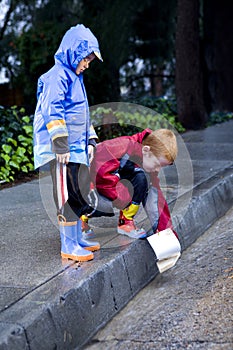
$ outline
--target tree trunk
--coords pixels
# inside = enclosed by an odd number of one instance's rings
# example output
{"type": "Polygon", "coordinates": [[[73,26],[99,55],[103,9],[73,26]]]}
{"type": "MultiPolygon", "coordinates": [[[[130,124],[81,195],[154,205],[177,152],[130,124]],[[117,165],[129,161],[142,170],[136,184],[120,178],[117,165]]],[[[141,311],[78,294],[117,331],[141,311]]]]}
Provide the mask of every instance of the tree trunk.
{"type": "Polygon", "coordinates": [[[176,76],[175,80],[178,114],[178,119],[186,129],[197,129],[202,127],[206,124],[207,115],[204,102],[203,85],[203,75],[201,62],[199,28],[199,0],[177,0],[177,17],[176,40],[176,76]]]}
{"type": "Polygon", "coordinates": [[[163,73],[163,68],[157,65],[156,68],[156,69],[152,66],[151,70],[150,85],[150,92],[152,96],[154,96],[159,97],[163,95],[163,77],[162,79],[163,73]]]}
{"type": "Polygon", "coordinates": [[[211,1],[204,1],[204,39],[205,55],[208,72],[208,89],[210,97],[210,103],[212,111],[233,111],[233,100],[232,96],[233,86],[233,26],[232,21],[233,3],[226,0],[213,0],[211,1]]]}

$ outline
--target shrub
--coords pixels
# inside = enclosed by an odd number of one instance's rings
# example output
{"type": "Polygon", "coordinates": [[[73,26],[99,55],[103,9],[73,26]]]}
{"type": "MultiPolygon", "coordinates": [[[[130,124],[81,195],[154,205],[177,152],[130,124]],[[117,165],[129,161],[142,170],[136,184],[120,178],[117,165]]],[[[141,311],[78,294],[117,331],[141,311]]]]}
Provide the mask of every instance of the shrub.
{"type": "Polygon", "coordinates": [[[176,122],[175,116],[166,112],[160,114],[151,109],[138,105],[123,103],[124,104],[118,103],[116,110],[114,104],[112,108],[110,103],[105,106],[97,107],[95,109],[91,109],[91,118],[96,131],[100,141],[120,136],[131,135],[141,131],[144,129],[149,128],[153,130],[160,128],[169,128],[173,127],[179,132],[185,131],[181,124],[176,122]]]}
{"type": "Polygon", "coordinates": [[[160,123],[162,128],[167,126],[162,126],[165,124],[164,120],[166,120],[168,124],[172,125],[178,132],[183,132],[186,130],[185,129],[178,120],[177,115],[177,103],[175,97],[172,97],[168,98],[165,96],[156,97],[152,96],[144,96],[133,100],[131,101],[136,104],[141,105],[154,111],[158,116],[158,124],[155,126],[159,128],[160,123]],[[163,121],[162,123],[161,123],[162,119],[163,121]]]}
{"type": "Polygon", "coordinates": [[[14,181],[17,176],[22,173],[27,173],[34,170],[33,159],[33,135],[32,118],[25,115],[25,111],[23,108],[19,109],[15,106],[7,109],[0,107],[0,118],[1,122],[0,135],[0,181],[9,182],[14,181]]]}
{"type": "Polygon", "coordinates": [[[211,113],[208,121],[207,126],[210,126],[215,124],[220,123],[227,121],[231,119],[233,119],[233,113],[231,112],[220,112],[216,111],[211,113]]]}

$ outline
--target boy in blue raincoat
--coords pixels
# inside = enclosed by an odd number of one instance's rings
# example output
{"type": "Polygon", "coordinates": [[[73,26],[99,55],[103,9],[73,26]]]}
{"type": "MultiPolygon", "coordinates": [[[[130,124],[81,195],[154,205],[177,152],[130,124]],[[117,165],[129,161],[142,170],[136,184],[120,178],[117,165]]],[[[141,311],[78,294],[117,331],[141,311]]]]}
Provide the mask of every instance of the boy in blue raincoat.
{"type": "Polygon", "coordinates": [[[34,119],[34,153],[35,169],[49,163],[53,182],[54,201],[57,207],[61,241],[61,257],[79,261],[87,261],[94,258],[92,251],[98,250],[100,246],[98,242],[91,242],[82,238],[81,222],[79,218],[87,208],[87,199],[90,189],[88,165],[93,155],[93,148],[97,137],[90,122],[88,101],[83,80],[83,72],[88,69],[90,64],[96,57],[102,61],[98,41],[91,31],[82,24],[78,24],[66,32],[54,57],[56,62],[53,67],[39,78],[37,89],[37,104],[34,119]],[[67,185],[68,198],[66,202],[66,192],[63,184],[67,185]]]}

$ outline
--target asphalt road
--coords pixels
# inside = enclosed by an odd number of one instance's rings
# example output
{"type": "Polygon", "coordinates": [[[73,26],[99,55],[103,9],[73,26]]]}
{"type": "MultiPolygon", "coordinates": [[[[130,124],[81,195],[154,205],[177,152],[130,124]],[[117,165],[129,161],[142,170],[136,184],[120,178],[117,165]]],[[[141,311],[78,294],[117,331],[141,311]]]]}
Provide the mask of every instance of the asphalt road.
{"type": "Polygon", "coordinates": [[[118,314],[101,330],[93,337],[91,342],[83,349],[88,350],[127,350],[145,350],[149,349],[162,350],[182,349],[233,350],[233,238],[233,207],[225,216],[220,219],[212,226],[189,248],[184,252],[175,267],[158,276],[148,285],[118,314]]]}

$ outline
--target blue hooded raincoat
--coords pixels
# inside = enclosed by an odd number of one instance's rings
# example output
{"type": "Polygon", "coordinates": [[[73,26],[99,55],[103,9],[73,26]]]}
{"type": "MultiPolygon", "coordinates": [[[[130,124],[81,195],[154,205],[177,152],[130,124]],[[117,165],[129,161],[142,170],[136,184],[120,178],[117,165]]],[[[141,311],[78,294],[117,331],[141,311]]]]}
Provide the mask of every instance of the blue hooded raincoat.
{"type": "Polygon", "coordinates": [[[35,168],[42,166],[55,158],[55,154],[52,150],[52,141],[60,137],[68,137],[68,143],[70,150],[70,162],[79,163],[89,165],[88,156],[88,142],[90,138],[97,138],[96,134],[90,123],[89,108],[82,73],[77,76],[75,73],[78,63],[84,58],[92,53],[96,53],[97,57],[101,58],[98,42],[96,38],[89,29],[82,25],[78,25],[69,29],[64,36],[58,49],[54,56],[55,60],[54,66],[46,73],[41,76],[38,81],[37,92],[37,104],[34,119],[34,158],[35,168]]]}

